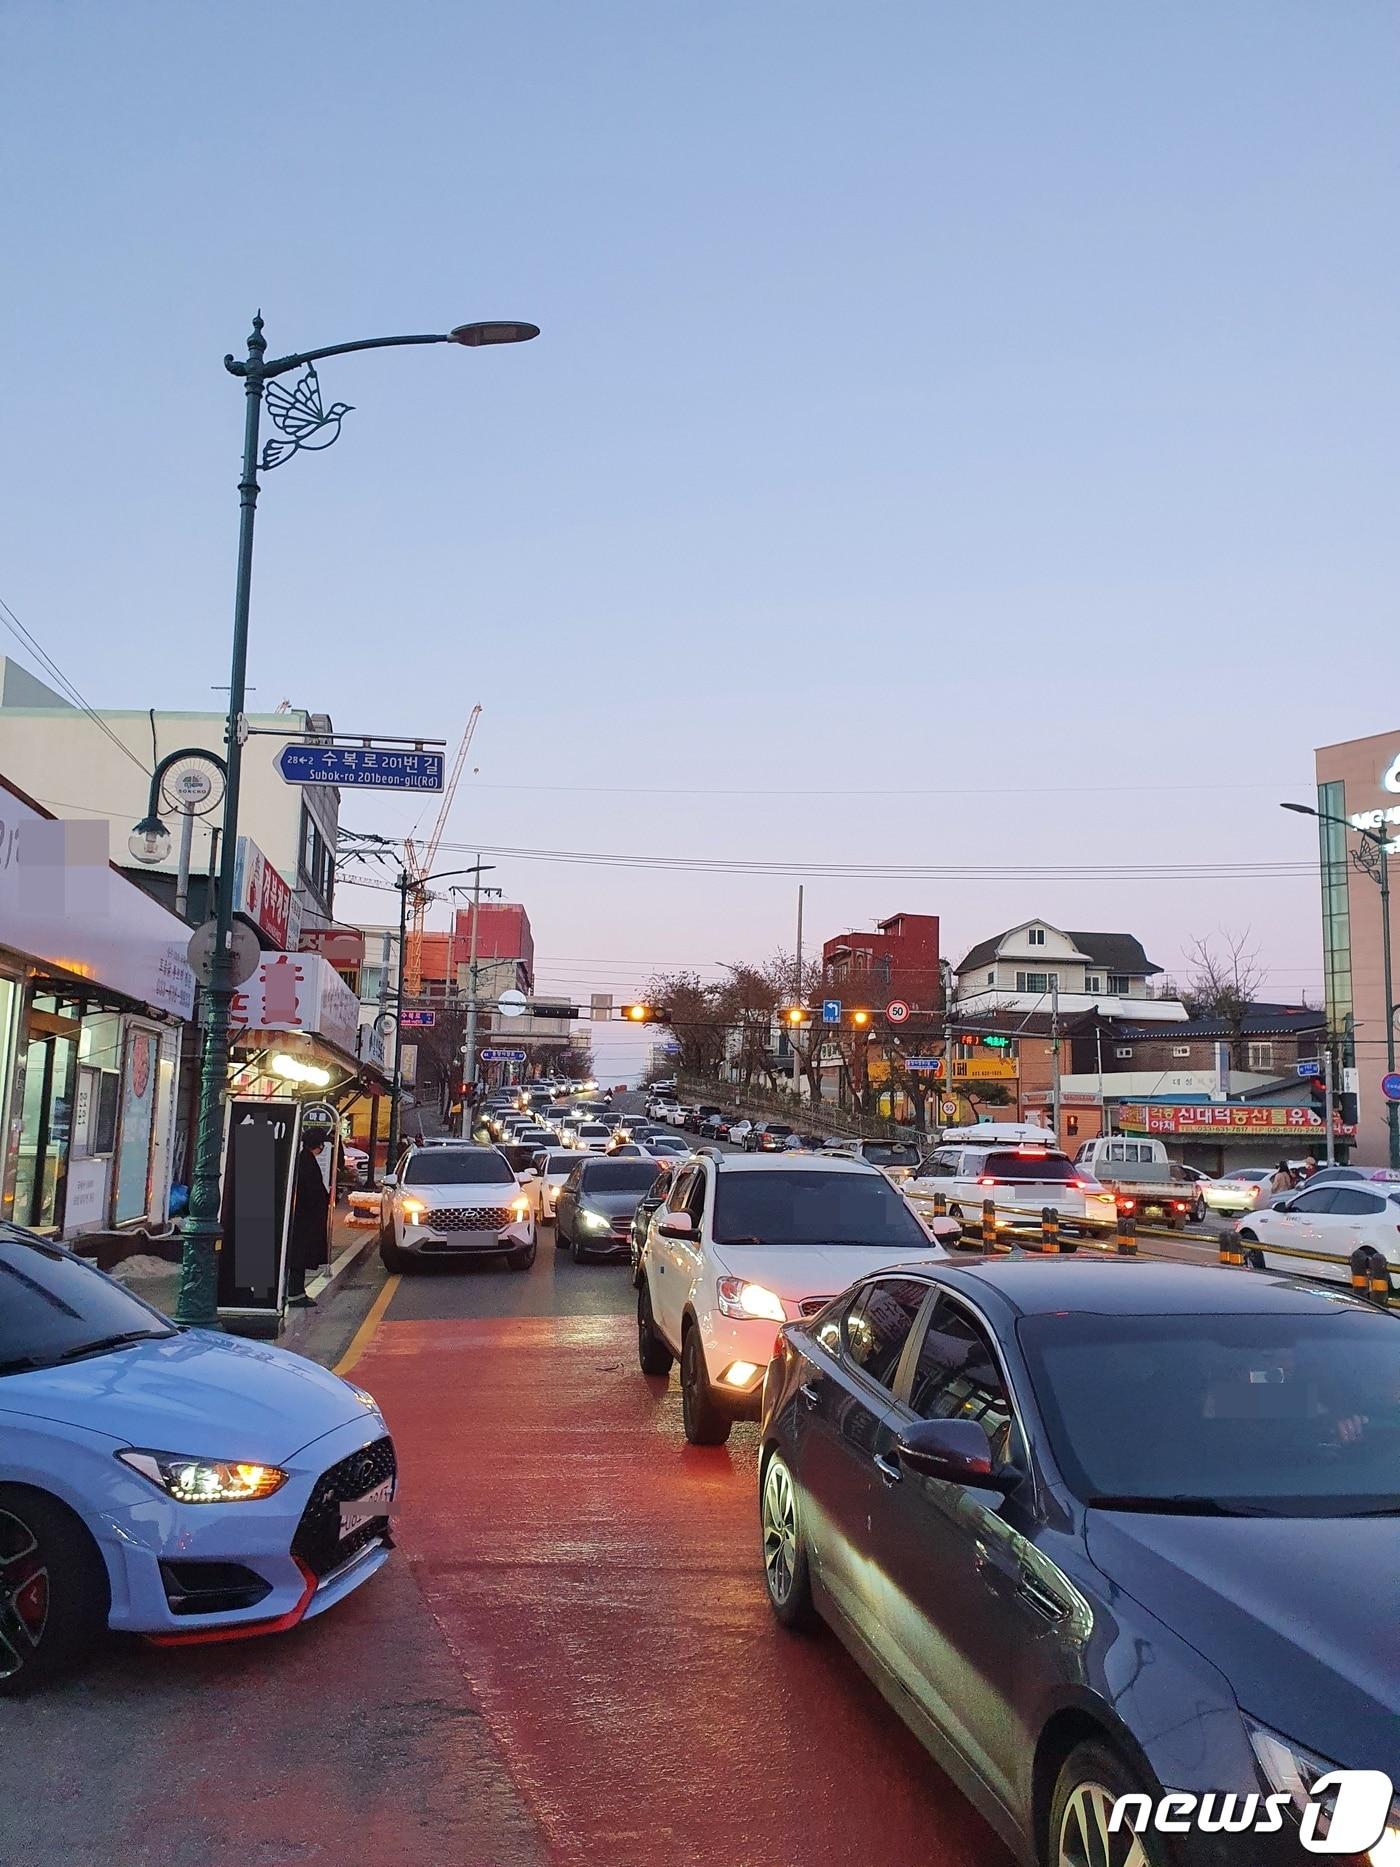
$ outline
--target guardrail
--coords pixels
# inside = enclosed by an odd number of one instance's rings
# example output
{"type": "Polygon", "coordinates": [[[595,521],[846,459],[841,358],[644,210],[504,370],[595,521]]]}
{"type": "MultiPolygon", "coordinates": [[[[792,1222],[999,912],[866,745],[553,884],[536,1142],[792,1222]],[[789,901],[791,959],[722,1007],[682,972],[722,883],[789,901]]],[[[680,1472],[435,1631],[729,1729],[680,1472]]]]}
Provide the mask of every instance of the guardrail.
{"type": "MultiPolygon", "coordinates": [[[[1381,1251],[1369,1246],[1362,1246],[1347,1254],[1244,1241],[1234,1232],[1221,1236],[1218,1258],[1223,1266],[1247,1267],[1251,1255],[1277,1257],[1328,1266],[1344,1271],[1354,1293],[1381,1307],[1388,1308],[1396,1305],[1398,1294],[1393,1287],[1388,1263],[1381,1251]]],[[[1333,1277],[1325,1280],[1334,1284],[1344,1280],[1333,1277]]]]}
{"type": "MultiPolygon", "coordinates": [[[[1119,1212],[1113,1230],[1087,1225],[1079,1214],[1063,1214],[1053,1206],[1043,1206],[1037,1215],[1033,1207],[999,1205],[992,1199],[982,1201],[975,1221],[960,1211],[958,1215],[966,1236],[970,1236],[986,1250],[1008,1252],[1017,1247],[1052,1254],[1074,1253],[1085,1240],[1080,1227],[1094,1242],[1110,1238],[1116,1256],[1138,1255],[1138,1231],[1134,1214],[1119,1212]]],[[[927,1211],[930,1217],[949,1217],[949,1201],[941,1191],[930,1195],[911,1191],[907,1183],[901,1189],[916,1211],[927,1211]]]]}

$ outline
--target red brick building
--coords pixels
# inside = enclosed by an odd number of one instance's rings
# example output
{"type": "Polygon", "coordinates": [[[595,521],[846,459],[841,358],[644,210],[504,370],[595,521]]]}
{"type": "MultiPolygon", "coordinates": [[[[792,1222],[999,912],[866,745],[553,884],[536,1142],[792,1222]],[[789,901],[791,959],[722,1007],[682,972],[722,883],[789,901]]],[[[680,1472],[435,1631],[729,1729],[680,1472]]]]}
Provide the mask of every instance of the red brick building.
{"type": "Polygon", "coordinates": [[[904,999],[916,1012],[941,1009],[939,918],[933,915],[897,914],[879,922],[873,932],[850,932],[825,941],[822,951],[824,995],[879,1011],[893,999],[904,999]]]}
{"type": "MultiPolygon", "coordinates": [[[[516,970],[515,985],[528,993],[534,985],[534,945],[528,913],[522,904],[481,902],[478,912],[477,956],[479,967],[489,967],[492,980],[499,982],[507,964],[514,963],[516,970]]],[[[422,977],[425,990],[456,988],[470,962],[472,911],[470,907],[457,911],[451,933],[424,933],[422,951],[422,977]]]]}

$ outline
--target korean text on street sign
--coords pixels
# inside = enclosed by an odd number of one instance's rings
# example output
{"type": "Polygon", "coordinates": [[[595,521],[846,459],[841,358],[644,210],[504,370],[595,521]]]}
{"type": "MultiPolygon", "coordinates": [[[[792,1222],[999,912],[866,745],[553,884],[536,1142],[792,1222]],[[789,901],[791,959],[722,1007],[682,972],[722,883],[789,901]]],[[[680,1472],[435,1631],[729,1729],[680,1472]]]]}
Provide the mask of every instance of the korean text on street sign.
{"type": "Polygon", "coordinates": [[[941,1075],[943,1070],[943,1059],[936,1057],[908,1057],[906,1061],[905,1067],[912,1072],[926,1072],[936,1075],[941,1075]]]}
{"type": "Polygon", "coordinates": [[[842,1007],[842,1001],[834,999],[823,1000],[822,1009],[822,1023],[830,1025],[839,1025],[841,1021],[842,1007]]]}
{"type": "Polygon", "coordinates": [[[280,750],[275,764],[284,781],[296,784],[333,784],[350,787],[427,791],[443,791],[445,755],[439,752],[296,744],[287,744],[280,750]]]}
{"type": "Polygon", "coordinates": [[[525,1062],[527,1053],[522,1049],[502,1049],[488,1048],[481,1051],[481,1058],[483,1062],[525,1062]]]}
{"type": "Polygon", "coordinates": [[[1308,1060],[1295,1063],[1296,1074],[1302,1078],[1316,1078],[1322,1074],[1322,1064],[1315,1060],[1308,1060]]]}
{"type": "Polygon", "coordinates": [[[1381,1086],[1383,1094],[1388,1101],[1400,1101],[1400,1074],[1387,1074],[1382,1079],[1381,1086]]]}
{"type": "Polygon", "coordinates": [[[402,1013],[401,1022],[405,1028],[430,1028],[434,1026],[436,1021],[436,1014],[433,1009],[417,1010],[408,1009],[402,1013]]]}

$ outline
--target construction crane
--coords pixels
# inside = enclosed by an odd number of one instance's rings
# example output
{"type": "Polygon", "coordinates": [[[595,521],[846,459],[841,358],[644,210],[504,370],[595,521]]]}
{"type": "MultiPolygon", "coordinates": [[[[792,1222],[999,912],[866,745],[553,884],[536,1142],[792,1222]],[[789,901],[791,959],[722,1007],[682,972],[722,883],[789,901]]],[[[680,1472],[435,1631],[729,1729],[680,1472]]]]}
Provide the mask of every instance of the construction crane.
{"type": "Polygon", "coordinates": [[[420,853],[412,837],[406,838],[404,845],[404,867],[413,887],[411,898],[411,920],[405,966],[405,985],[407,997],[416,997],[421,990],[424,923],[429,898],[424,879],[431,874],[467,755],[482,709],[479,703],[472,708],[444,792],[441,807],[427,843],[420,853]]]}

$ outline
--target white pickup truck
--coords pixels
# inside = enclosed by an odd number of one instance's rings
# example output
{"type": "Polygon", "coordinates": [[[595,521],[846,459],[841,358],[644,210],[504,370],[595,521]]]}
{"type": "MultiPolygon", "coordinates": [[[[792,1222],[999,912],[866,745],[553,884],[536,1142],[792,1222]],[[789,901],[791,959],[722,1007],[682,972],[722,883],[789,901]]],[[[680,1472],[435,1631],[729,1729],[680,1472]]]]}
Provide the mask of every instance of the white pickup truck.
{"type": "Polygon", "coordinates": [[[1205,1217],[1205,1205],[1199,1183],[1182,1174],[1168,1156],[1162,1141],[1115,1136],[1103,1136],[1083,1143],[1073,1158],[1076,1166],[1113,1194],[1119,1211],[1144,1219],[1156,1219],[1176,1229],[1189,1219],[1198,1222],[1205,1217]]]}

